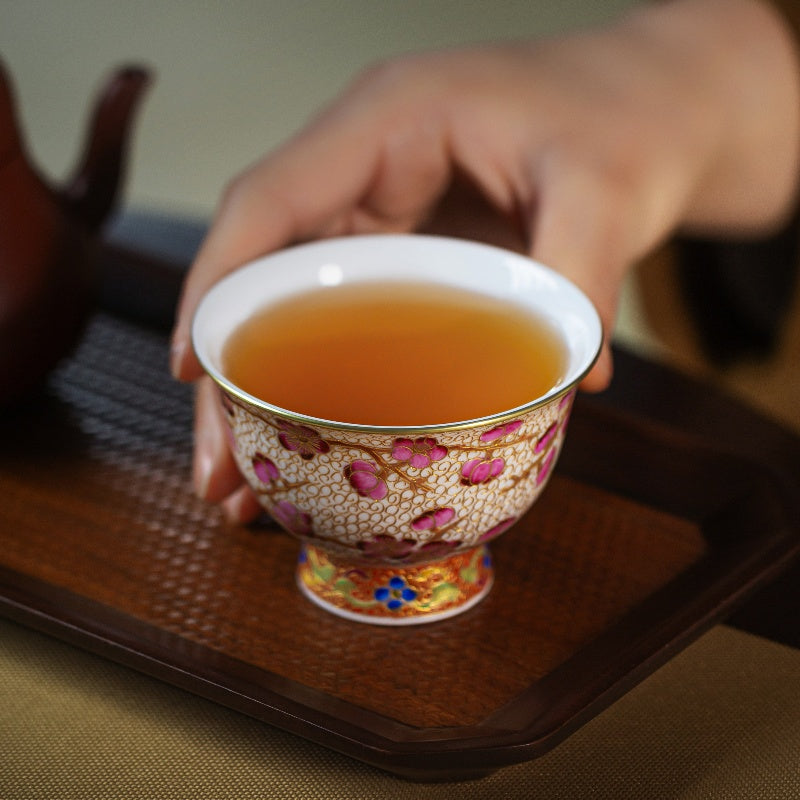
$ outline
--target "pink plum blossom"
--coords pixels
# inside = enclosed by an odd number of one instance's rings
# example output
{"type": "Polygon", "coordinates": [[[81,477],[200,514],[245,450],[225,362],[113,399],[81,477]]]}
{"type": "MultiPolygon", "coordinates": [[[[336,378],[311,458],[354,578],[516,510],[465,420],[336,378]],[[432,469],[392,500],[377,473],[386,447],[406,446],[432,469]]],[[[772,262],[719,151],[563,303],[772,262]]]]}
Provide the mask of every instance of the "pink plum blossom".
{"type": "Polygon", "coordinates": [[[554,421],[548,428],[542,436],[538,440],[535,446],[534,450],[537,454],[542,452],[551,445],[556,435],[558,428],[558,423],[554,421]]]}
{"type": "Polygon", "coordinates": [[[536,485],[539,486],[543,484],[551,472],[555,459],[556,453],[556,449],[551,449],[547,454],[540,467],[536,479],[536,485]]]}
{"type": "Polygon", "coordinates": [[[406,461],[412,467],[419,469],[427,468],[433,461],[438,461],[445,457],[448,452],[447,448],[439,444],[433,437],[420,437],[415,439],[405,438],[396,439],[393,445],[392,456],[399,461],[406,461]]]}
{"type": "Polygon", "coordinates": [[[455,510],[450,507],[439,507],[428,511],[420,515],[411,522],[411,526],[414,530],[419,531],[441,528],[451,522],[455,517],[455,510]]]}
{"type": "Polygon", "coordinates": [[[317,431],[310,427],[293,423],[287,421],[279,420],[277,424],[279,429],[278,440],[285,449],[298,453],[302,459],[308,460],[317,454],[327,453],[330,449],[328,444],[322,438],[317,431]]]}
{"type": "Polygon", "coordinates": [[[268,484],[280,478],[280,473],[276,465],[271,459],[259,452],[256,452],[252,459],[252,468],[257,478],[264,484],[268,484]]]}
{"type": "Polygon", "coordinates": [[[522,426],[524,420],[518,419],[497,426],[481,434],[480,441],[484,443],[489,443],[515,432],[522,426]]]}
{"type": "Polygon", "coordinates": [[[373,463],[361,460],[356,460],[345,468],[345,476],[358,494],[376,500],[382,500],[387,494],[388,490],[386,482],[380,469],[373,463]]]}
{"type": "Polygon", "coordinates": [[[469,485],[475,485],[482,484],[496,477],[503,471],[505,464],[504,459],[498,457],[485,459],[479,458],[472,459],[464,464],[462,468],[462,483],[469,485]]]}

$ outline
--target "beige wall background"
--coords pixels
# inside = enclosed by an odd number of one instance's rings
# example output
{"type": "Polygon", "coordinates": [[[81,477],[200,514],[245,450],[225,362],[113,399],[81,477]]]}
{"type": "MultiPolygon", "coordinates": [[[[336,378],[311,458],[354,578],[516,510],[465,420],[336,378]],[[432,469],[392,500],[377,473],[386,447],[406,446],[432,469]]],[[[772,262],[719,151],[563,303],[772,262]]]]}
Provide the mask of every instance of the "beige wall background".
{"type": "Polygon", "coordinates": [[[127,0],[0,0],[0,55],[13,75],[28,142],[39,165],[56,179],[64,175],[74,161],[86,119],[87,105],[104,77],[120,63],[134,62],[151,66],[157,78],[139,118],[126,196],[128,204],[176,213],[208,216],[228,178],[295,131],[314,111],[338,93],[361,68],[377,59],[403,52],[456,45],[481,40],[544,35],[609,19],[633,4],[633,0],[509,0],[493,3],[477,0],[241,0],[220,3],[207,0],[127,0]]]}

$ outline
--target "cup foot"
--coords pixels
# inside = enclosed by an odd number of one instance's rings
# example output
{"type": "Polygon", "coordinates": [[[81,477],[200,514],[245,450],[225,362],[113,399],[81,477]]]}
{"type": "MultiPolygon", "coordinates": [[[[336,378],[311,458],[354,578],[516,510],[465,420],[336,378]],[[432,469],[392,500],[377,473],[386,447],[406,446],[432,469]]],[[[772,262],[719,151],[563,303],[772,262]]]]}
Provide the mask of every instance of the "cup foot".
{"type": "Polygon", "coordinates": [[[302,546],[296,573],[297,584],[306,597],[327,611],[346,619],[374,624],[393,626],[419,624],[437,621],[462,613],[482,600],[490,590],[493,580],[493,570],[488,549],[483,546],[423,564],[405,565],[356,566],[338,562],[322,549],[306,543],[302,546]]]}

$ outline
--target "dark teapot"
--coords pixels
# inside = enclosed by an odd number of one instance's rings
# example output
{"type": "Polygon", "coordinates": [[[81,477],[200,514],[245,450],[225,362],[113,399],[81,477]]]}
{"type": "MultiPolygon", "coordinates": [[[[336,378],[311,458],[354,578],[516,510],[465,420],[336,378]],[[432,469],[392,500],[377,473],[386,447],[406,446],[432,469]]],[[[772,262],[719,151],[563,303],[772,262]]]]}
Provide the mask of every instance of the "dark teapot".
{"type": "Polygon", "coordinates": [[[36,170],[29,159],[17,121],[8,73],[0,60],[0,405],[18,401],[39,387],[46,375],[77,342],[93,302],[97,279],[93,252],[101,227],[114,208],[122,182],[131,122],[141,97],[151,78],[147,70],[139,67],[124,67],[111,76],[96,101],[81,160],[74,176],[61,187],[52,187],[36,170]]]}

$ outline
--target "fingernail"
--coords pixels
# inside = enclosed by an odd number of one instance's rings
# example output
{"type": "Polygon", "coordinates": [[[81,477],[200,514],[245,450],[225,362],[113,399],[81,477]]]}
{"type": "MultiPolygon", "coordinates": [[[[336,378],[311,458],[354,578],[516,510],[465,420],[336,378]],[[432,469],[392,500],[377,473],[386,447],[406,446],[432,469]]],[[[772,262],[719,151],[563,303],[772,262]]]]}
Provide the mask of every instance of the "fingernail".
{"type": "Polygon", "coordinates": [[[194,480],[195,492],[199,498],[205,500],[208,496],[208,491],[213,469],[213,459],[210,454],[201,450],[195,454],[195,467],[194,480]]]}

